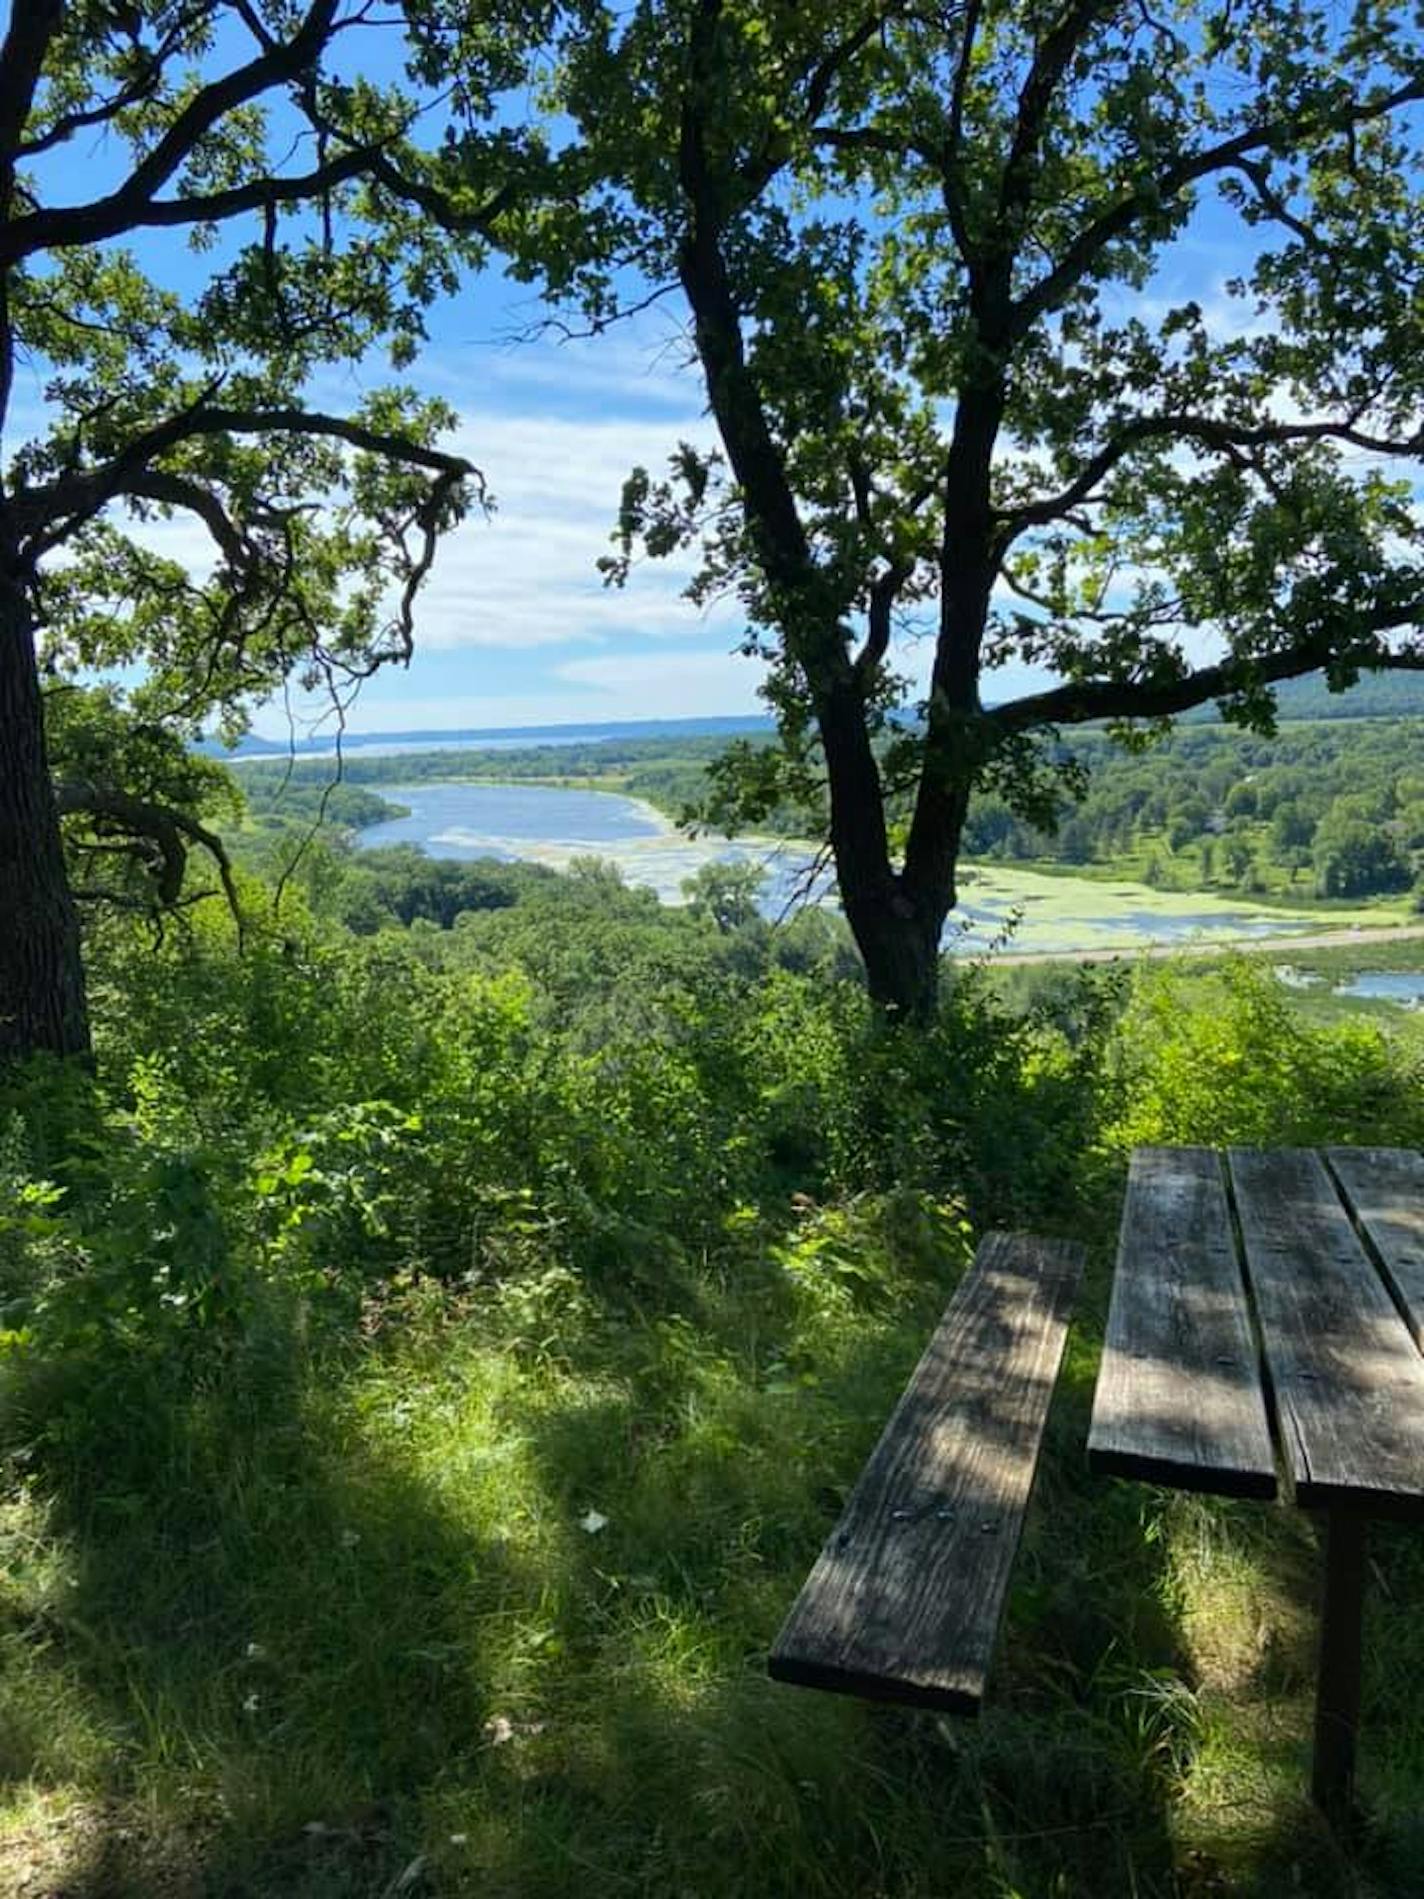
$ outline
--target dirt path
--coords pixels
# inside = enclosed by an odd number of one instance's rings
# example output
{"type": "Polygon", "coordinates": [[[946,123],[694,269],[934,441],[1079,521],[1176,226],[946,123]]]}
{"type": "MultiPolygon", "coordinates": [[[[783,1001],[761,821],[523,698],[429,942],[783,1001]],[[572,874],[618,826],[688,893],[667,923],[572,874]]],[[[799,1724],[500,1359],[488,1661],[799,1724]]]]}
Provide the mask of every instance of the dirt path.
{"type": "Polygon", "coordinates": [[[1021,966],[1054,962],[1099,963],[1127,959],[1168,959],[1181,956],[1206,956],[1246,952],[1278,954],[1304,949],[1335,948],[1366,948],[1381,943],[1424,939],[1424,923],[1365,928],[1361,926],[1296,935],[1284,933],[1266,938],[1238,938],[1168,944],[1147,944],[1136,947],[1100,948],[1082,950],[1003,952],[994,960],[1010,965],[1021,966]]]}

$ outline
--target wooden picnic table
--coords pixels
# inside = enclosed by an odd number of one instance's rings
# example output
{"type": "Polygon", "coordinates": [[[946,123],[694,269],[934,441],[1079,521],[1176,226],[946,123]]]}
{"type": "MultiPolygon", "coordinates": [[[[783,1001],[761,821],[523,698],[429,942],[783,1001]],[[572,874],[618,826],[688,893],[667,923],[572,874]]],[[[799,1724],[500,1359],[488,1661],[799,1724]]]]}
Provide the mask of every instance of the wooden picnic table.
{"type": "Polygon", "coordinates": [[[1096,1469],[1184,1488],[1248,1497],[1275,1498],[1283,1486],[1298,1506],[1324,1513],[1326,1548],[1312,1789],[1316,1801],[1336,1820],[1352,1811],[1360,1690],[1361,1622],[1369,1518],[1424,1519],[1424,1158],[1395,1149],[1286,1150],[1142,1148],[1132,1155],[1107,1331],[1089,1435],[1089,1459],[1096,1469]]]}

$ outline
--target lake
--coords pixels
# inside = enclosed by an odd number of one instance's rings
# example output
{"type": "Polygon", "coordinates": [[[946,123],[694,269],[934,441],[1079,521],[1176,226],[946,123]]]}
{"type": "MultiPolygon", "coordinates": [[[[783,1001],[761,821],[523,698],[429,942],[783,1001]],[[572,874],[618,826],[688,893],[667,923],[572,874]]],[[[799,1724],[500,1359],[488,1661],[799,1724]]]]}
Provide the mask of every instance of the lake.
{"type": "MultiPolygon", "coordinates": [[[[361,847],[407,844],[445,858],[525,860],[564,870],[575,858],[598,857],[618,865],[629,883],[653,888],[665,903],[682,902],[681,883],[710,861],[756,861],[768,870],[761,908],[775,918],[798,896],[813,861],[807,844],[768,838],[688,838],[649,804],[608,792],[529,785],[445,782],[373,786],[384,798],[409,808],[409,816],[369,827],[358,836],[361,847]]],[[[1142,944],[1266,937],[1305,929],[1314,921],[1307,914],[1270,911],[1207,895],[1186,895],[999,866],[977,865],[963,873],[963,899],[946,932],[947,949],[975,953],[1006,931],[1017,911],[1022,917],[1012,936],[1013,950],[1049,953],[1136,947],[1142,944]]],[[[832,880],[823,872],[815,885],[818,900],[830,897],[832,880]]]]}

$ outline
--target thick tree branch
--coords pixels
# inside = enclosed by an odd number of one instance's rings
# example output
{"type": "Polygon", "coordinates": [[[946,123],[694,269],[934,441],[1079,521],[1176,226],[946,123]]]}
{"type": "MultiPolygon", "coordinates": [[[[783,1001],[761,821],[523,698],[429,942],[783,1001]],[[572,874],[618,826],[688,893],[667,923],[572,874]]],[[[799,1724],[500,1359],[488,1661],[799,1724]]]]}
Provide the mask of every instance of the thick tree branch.
{"type": "MultiPolygon", "coordinates": [[[[156,194],[186,163],[205,136],[229,114],[299,77],[313,66],[333,33],[339,0],[315,0],[290,39],[268,46],[258,56],[199,89],[115,193],[91,206],[37,215],[54,218],[94,216],[103,225],[70,242],[97,241],[138,225],[152,205],[156,194]]],[[[27,252],[8,252],[8,261],[27,252]]],[[[48,243],[65,242],[63,238],[49,237],[48,243]]]]}
{"type": "Polygon", "coordinates": [[[140,228],[170,228],[220,222],[248,212],[306,203],[372,171],[379,148],[361,147],[350,150],[307,173],[288,176],[266,176],[220,192],[129,203],[120,192],[90,204],[39,210],[13,221],[0,235],[0,265],[11,264],[36,253],[89,246],[140,228]]]}
{"type": "Polygon", "coordinates": [[[877,668],[882,664],[888,651],[892,630],[892,615],[895,602],[913,570],[911,563],[903,562],[886,569],[873,583],[869,595],[866,638],[854,661],[854,671],[862,691],[868,690],[877,668]]]}
{"type": "Polygon", "coordinates": [[[1072,59],[1095,24],[1117,10],[1119,0],[1075,0],[1039,45],[1020,93],[1014,133],[1001,178],[999,199],[1000,223],[1014,224],[1030,200],[1037,160],[1050,110],[1072,59]]]}
{"type": "Polygon", "coordinates": [[[441,229],[451,234],[490,237],[497,219],[519,199],[519,189],[513,182],[502,187],[477,209],[467,211],[459,209],[447,193],[403,172],[390,159],[383,149],[368,151],[365,168],[366,174],[396,196],[420,209],[441,229]]]}
{"type": "Polygon", "coordinates": [[[56,804],[61,816],[84,815],[126,836],[150,839],[157,852],[155,891],[160,904],[170,908],[181,899],[189,845],[198,844],[210,855],[217,869],[231,912],[241,932],[243,920],[230,858],[222,839],[185,812],[128,794],[116,788],[72,779],[55,785],[56,804]]]}
{"type": "MultiPolygon", "coordinates": [[[[882,11],[870,15],[803,74],[804,99],[800,114],[801,125],[815,140],[821,137],[815,122],[825,108],[837,77],[882,28],[887,17],[882,11]]],[[[770,128],[760,152],[737,169],[737,180],[747,201],[755,201],[791,158],[790,145],[770,128]]]]}
{"type": "Polygon", "coordinates": [[[1248,181],[1259,206],[1271,219],[1295,235],[1306,249],[1318,255],[1332,256],[1330,245],[1303,219],[1296,216],[1271,184],[1268,166],[1264,162],[1243,158],[1237,160],[1232,168],[1240,172],[1248,181]]]}
{"type": "MultiPolygon", "coordinates": [[[[327,438],[431,472],[443,480],[442,496],[454,482],[472,479],[482,494],[485,486],[482,473],[464,458],[349,419],[314,411],[287,409],[233,408],[201,404],[175,415],[134,437],[120,454],[96,468],[69,473],[54,483],[24,491],[15,499],[16,512],[31,528],[26,542],[32,559],[50,550],[110,502],[130,493],[138,498],[165,498],[151,493],[154,460],[184,442],[219,435],[290,434],[327,438]]],[[[192,490],[180,500],[172,489],[167,498],[202,513],[192,490]]]]}
{"type": "Polygon", "coordinates": [[[709,396],[735,474],[746,495],[752,522],[772,584],[796,592],[812,578],[813,559],[794,495],[764,407],[747,367],[741,322],[721,246],[721,215],[706,146],[707,69],[721,9],[720,0],[699,0],[690,49],[691,70],[683,95],[679,152],[680,181],[690,216],[679,258],[679,275],[693,313],[697,345],[706,372],[709,396]]]}
{"type": "Polygon", "coordinates": [[[913,140],[872,127],[857,127],[813,126],[811,130],[812,141],[833,150],[873,152],[877,154],[902,159],[914,156],[938,172],[942,157],[933,146],[923,141],[913,140]]]}
{"type": "Polygon", "coordinates": [[[963,155],[963,121],[969,80],[982,12],[982,0],[968,0],[961,30],[961,44],[952,82],[944,148],[937,165],[942,197],[953,237],[966,268],[970,267],[972,240],[968,226],[960,168],[963,155]]]}
{"type": "Polygon", "coordinates": [[[694,316],[696,339],[712,409],[742,495],[748,524],[769,590],[776,600],[789,655],[806,677],[827,763],[831,817],[842,899],[853,925],[879,910],[894,891],[881,779],[866,723],[864,687],[850,660],[844,628],[824,576],[818,571],[785,461],[746,361],[741,321],[722,246],[724,180],[713,175],[705,127],[715,102],[710,80],[722,0],[698,0],[689,35],[687,77],[684,81],[678,159],[687,222],[678,253],[679,276],[694,316]]]}
{"type": "Polygon", "coordinates": [[[16,144],[18,157],[29,160],[64,143],[81,132],[112,123],[121,113],[151,97],[170,58],[193,28],[207,18],[211,10],[210,0],[203,0],[181,13],[158,44],[148,49],[140,46],[134,33],[134,50],[140,61],[139,69],[114,94],[92,106],[59,116],[46,130],[16,144]]]}
{"type": "Polygon", "coordinates": [[[952,82],[947,123],[946,156],[951,166],[957,166],[961,153],[964,113],[969,79],[982,11],[982,0],[968,0],[961,29],[961,42],[952,82]]]}
{"type": "Polygon", "coordinates": [[[1056,266],[1014,302],[1010,325],[1010,341],[1019,340],[1043,314],[1055,307],[1081,281],[1109,245],[1126,236],[1145,215],[1159,213],[1162,206],[1208,176],[1240,167],[1257,152],[1298,147],[1307,129],[1319,135],[1347,132],[1424,100],[1424,76],[1343,109],[1317,124],[1307,113],[1260,122],[1219,143],[1182,158],[1088,224],[1068,246],[1056,266]]]}
{"type": "Polygon", "coordinates": [[[182,509],[195,515],[203,522],[233,573],[239,573],[250,563],[252,551],[239,528],[229,515],[217,495],[197,482],[163,470],[148,469],[130,479],[125,491],[129,498],[158,502],[163,505],[182,509]]]}
{"type": "Polygon", "coordinates": [[[14,153],[30,113],[47,54],[63,19],[63,0],[22,0],[11,8],[10,24],[0,51],[0,153],[5,155],[5,198],[14,172],[14,153]]]}

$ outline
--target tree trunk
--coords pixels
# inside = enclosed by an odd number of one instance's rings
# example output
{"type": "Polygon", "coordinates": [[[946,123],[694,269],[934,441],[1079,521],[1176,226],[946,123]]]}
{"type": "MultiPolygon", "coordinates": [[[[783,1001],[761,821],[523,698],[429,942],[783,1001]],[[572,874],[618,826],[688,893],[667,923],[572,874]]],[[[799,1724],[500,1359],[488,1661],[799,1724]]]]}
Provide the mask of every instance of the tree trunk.
{"type": "Polygon", "coordinates": [[[865,967],[868,989],[873,1000],[889,1014],[903,1021],[924,1021],[933,1015],[938,999],[939,949],[944,920],[918,914],[912,904],[901,894],[897,878],[895,891],[888,903],[859,905],[854,913],[847,909],[847,917],[865,967]]]}
{"type": "Polygon", "coordinates": [[[0,577],[0,1061],[39,1052],[88,1057],[90,1046],[77,913],[66,879],[58,817],[47,758],[33,628],[27,598],[5,562],[0,577]]]}

